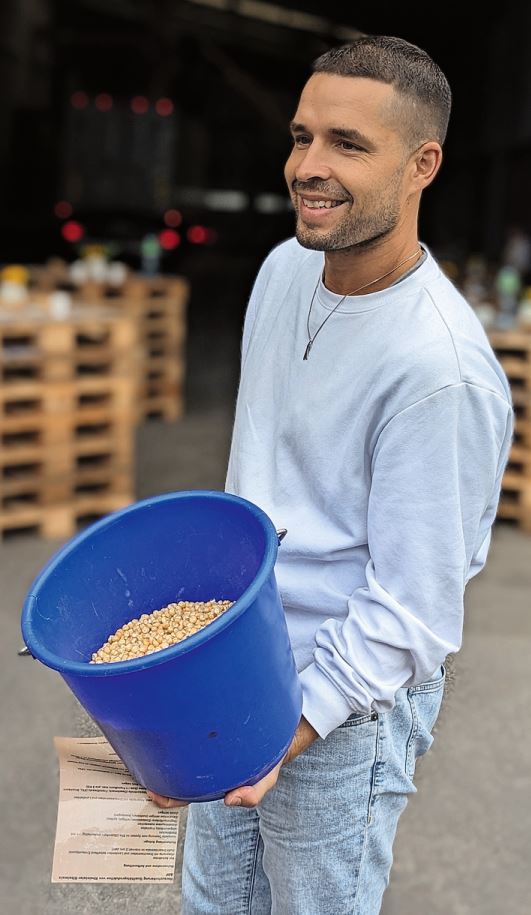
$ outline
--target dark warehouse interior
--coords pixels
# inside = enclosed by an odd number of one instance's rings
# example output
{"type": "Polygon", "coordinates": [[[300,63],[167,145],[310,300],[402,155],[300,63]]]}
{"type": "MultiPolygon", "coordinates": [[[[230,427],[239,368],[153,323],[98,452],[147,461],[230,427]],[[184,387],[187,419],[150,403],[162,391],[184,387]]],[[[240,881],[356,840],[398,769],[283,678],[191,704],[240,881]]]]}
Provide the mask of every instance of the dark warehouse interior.
{"type": "Polygon", "coordinates": [[[293,233],[293,219],[284,184],[283,165],[289,150],[288,123],[315,56],[364,32],[401,36],[427,50],[447,74],[455,99],[442,172],[424,201],[419,235],[440,256],[460,263],[477,252],[496,263],[510,226],[531,230],[529,171],[531,163],[531,7],[520,2],[494,6],[491,13],[463,3],[423,14],[416,7],[384,3],[357,6],[331,1],[326,6],[307,0],[278,4],[240,2],[236,0],[105,0],[5,0],[0,11],[2,42],[0,173],[2,263],[43,263],[50,257],[75,258],[75,244],[64,239],[54,207],[58,201],[68,200],[89,241],[110,243],[117,257],[137,267],[139,238],[164,228],[163,213],[176,207],[183,218],[182,244],[164,253],[162,271],[190,277],[188,400],[192,405],[232,395],[236,383],[240,325],[254,273],[270,247],[293,233]],[[226,373],[205,391],[193,371],[196,353],[226,373]],[[142,118],[130,113],[131,98],[139,104],[152,105],[142,118]],[[190,240],[189,228],[204,227],[206,244],[190,240]],[[152,106],[156,99],[169,106],[162,117],[152,106]]]}

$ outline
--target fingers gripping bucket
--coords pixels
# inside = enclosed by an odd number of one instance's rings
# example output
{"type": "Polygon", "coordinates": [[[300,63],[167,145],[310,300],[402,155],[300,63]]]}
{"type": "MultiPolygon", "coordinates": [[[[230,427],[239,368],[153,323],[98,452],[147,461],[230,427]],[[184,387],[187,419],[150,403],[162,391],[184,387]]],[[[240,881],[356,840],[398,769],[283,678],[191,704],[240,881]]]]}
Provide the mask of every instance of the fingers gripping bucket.
{"type": "Polygon", "coordinates": [[[287,750],[301,715],[301,692],[274,573],[278,544],[277,532],[266,514],[249,501],[221,492],[197,491],[173,493],[145,500],[104,518],[74,538],[52,558],[31,586],[23,608],[21,632],[32,656],[59,672],[140,784],[162,795],[193,801],[216,799],[237,785],[255,783],[274,767],[287,750]],[[236,601],[231,608],[198,633],[169,648],[131,661],[90,665],[90,657],[114,631],[131,619],[179,600],[206,601],[214,598],[236,601]]]}

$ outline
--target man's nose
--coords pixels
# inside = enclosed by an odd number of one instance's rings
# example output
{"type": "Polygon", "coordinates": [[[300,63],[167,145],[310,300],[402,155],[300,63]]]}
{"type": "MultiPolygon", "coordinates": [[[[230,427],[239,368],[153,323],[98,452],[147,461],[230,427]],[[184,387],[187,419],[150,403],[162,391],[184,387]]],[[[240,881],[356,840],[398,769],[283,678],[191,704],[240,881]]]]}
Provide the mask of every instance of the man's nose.
{"type": "Polygon", "coordinates": [[[298,181],[307,181],[313,178],[319,178],[325,180],[330,178],[331,172],[330,167],[326,161],[325,152],[313,143],[305,152],[297,164],[295,170],[295,176],[298,181]]]}

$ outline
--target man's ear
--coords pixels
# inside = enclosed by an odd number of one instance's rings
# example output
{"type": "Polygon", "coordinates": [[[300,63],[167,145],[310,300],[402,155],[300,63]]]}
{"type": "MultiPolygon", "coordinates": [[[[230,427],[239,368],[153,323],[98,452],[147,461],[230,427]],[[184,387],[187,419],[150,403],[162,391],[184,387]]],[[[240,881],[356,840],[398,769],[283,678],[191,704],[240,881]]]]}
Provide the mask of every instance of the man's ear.
{"type": "Polygon", "coordinates": [[[411,177],[414,190],[421,191],[433,181],[439,171],[442,161],[442,147],[435,141],[428,141],[416,150],[412,158],[412,166],[411,177]]]}

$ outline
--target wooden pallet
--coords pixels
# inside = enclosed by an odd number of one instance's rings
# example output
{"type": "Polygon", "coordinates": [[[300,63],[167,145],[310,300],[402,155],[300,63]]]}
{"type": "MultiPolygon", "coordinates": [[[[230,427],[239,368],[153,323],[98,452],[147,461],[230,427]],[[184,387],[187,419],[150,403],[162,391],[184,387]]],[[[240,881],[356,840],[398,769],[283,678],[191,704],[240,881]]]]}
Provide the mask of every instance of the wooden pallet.
{"type": "Polygon", "coordinates": [[[183,417],[185,409],[184,390],[184,377],[185,371],[184,360],[173,361],[169,364],[162,358],[153,358],[143,381],[140,386],[138,407],[140,422],[155,418],[167,421],[175,421],[183,417]]]}
{"type": "Polygon", "coordinates": [[[151,326],[144,329],[140,328],[140,337],[141,343],[148,356],[165,355],[172,359],[180,358],[183,352],[184,331],[179,331],[175,328],[157,326],[154,328],[151,326]]]}
{"type": "Polygon", "coordinates": [[[142,386],[138,401],[138,422],[153,418],[175,421],[182,417],[185,409],[182,381],[185,369],[186,313],[189,296],[189,282],[182,277],[161,277],[147,278],[136,276],[129,278],[119,290],[107,290],[103,287],[81,287],[77,295],[85,301],[97,301],[98,296],[109,296],[114,305],[120,304],[137,317],[142,351],[142,370],[140,374],[142,386]],[[157,385],[151,383],[156,379],[157,385]]]}
{"type": "MultiPolygon", "coordinates": [[[[165,326],[170,328],[175,327],[177,332],[182,332],[185,328],[187,300],[183,298],[176,298],[168,297],[155,300],[151,299],[140,308],[138,310],[144,321],[154,326],[165,326]]],[[[132,300],[136,302],[139,300],[132,300]]]]}
{"type": "Polygon", "coordinates": [[[105,281],[88,280],[81,284],[74,283],[70,276],[66,262],[55,259],[45,265],[30,265],[30,295],[33,290],[48,292],[62,289],[85,300],[92,299],[99,300],[103,298],[119,302],[132,296],[141,299],[155,299],[170,295],[175,296],[187,296],[189,283],[184,277],[176,275],[159,275],[151,277],[129,272],[123,284],[117,286],[105,281]]]}
{"type": "Polygon", "coordinates": [[[139,417],[142,422],[161,419],[167,422],[172,422],[181,419],[184,415],[185,410],[184,399],[179,399],[177,395],[160,395],[156,396],[150,395],[139,405],[139,417]]]}
{"type": "Polygon", "coordinates": [[[524,447],[531,448],[531,419],[521,418],[517,413],[515,417],[514,434],[514,441],[515,445],[524,447]]]}
{"type": "Polygon", "coordinates": [[[122,308],[130,313],[147,318],[153,318],[178,314],[185,315],[189,294],[189,282],[182,276],[160,276],[151,278],[133,274],[119,287],[112,287],[105,283],[96,283],[92,281],[70,289],[74,300],[83,304],[101,306],[102,302],[110,304],[114,308],[122,308]]]}
{"type": "MultiPolygon", "coordinates": [[[[98,434],[97,425],[104,427],[114,416],[127,421],[132,426],[149,418],[156,417],[171,421],[181,418],[184,412],[183,384],[182,380],[183,366],[179,363],[168,370],[151,369],[149,376],[143,383],[133,384],[128,377],[84,379],[74,382],[59,383],[30,381],[0,386],[0,436],[10,436],[13,445],[15,435],[25,436],[27,442],[49,441],[59,421],[63,438],[86,436],[92,431],[94,435],[98,434]]],[[[106,430],[100,428],[101,435],[106,430]]]]}
{"type": "MultiPolygon", "coordinates": [[[[33,444],[51,447],[76,440],[86,440],[90,437],[113,436],[130,438],[135,418],[134,412],[131,406],[126,410],[120,411],[106,405],[94,405],[90,402],[77,410],[68,410],[47,413],[43,411],[39,412],[15,413],[0,417],[0,441],[3,451],[18,445],[33,444]]],[[[34,399],[25,403],[34,404],[34,399]]]]}
{"type": "Polygon", "coordinates": [[[17,512],[33,507],[60,505],[81,497],[120,494],[132,499],[134,488],[134,465],[130,448],[125,443],[121,452],[103,449],[91,442],[88,449],[86,444],[54,451],[44,450],[40,453],[13,454],[2,450],[0,466],[0,511],[8,512],[12,521],[17,512]]]}
{"type": "Polygon", "coordinates": [[[140,318],[140,332],[145,354],[142,392],[139,398],[139,422],[155,418],[171,422],[180,419],[184,415],[185,409],[183,390],[183,379],[185,371],[185,355],[184,348],[186,332],[184,312],[186,302],[167,299],[155,300],[140,318]]]}
{"type": "Polygon", "coordinates": [[[117,470],[103,468],[86,468],[73,474],[66,474],[47,477],[38,470],[30,473],[4,478],[0,484],[0,511],[14,512],[28,507],[57,505],[70,502],[81,496],[109,495],[115,493],[127,493],[132,498],[134,483],[132,468],[124,468],[117,470]]]}
{"type": "Polygon", "coordinates": [[[498,331],[490,334],[489,338],[494,351],[510,382],[512,391],[523,392],[525,396],[531,392],[531,333],[512,331],[508,332],[498,331]]]}
{"type": "Polygon", "coordinates": [[[524,331],[494,331],[489,336],[490,342],[498,359],[506,374],[510,384],[515,416],[515,430],[513,444],[502,483],[502,490],[497,514],[498,518],[509,519],[517,522],[522,530],[531,532],[531,334],[524,331]]]}
{"type": "Polygon", "coordinates": [[[34,504],[9,510],[0,510],[0,539],[4,540],[18,534],[37,533],[46,538],[55,538],[64,539],[74,535],[82,527],[96,519],[130,504],[133,499],[131,492],[103,493],[78,496],[65,504],[45,505],[34,504]]]}
{"type": "Polygon", "coordinates": [[[59,415],[70,414],[77,415],[80,420],[86,419],[90,420],[99,418],[102,410],[121,416],[134,413],[138,390],[138,386],[135,377],[87,377],[65,382],[43,382],[33,379],[0,385],[0,431],[9,427],[9,423],[22,419],[31,421],[42,417],[49,418],[59,415]]]}
{"type": "Polygon", "coordinates": [[[514,444],[511,451],[502,483],[502,489],[498,508],[497,517],[516,521],[521,529],[527,532],[531,532],[531,448],[524,445],[514,444]]]}
{"type": "Polygon", "coordinates": [[[526,359],[531,368],[531,332],[515,330],[505,331],[492,331],[488,334],[491,345],[495,352],[515,354],[515,358],[526,359]]]}
{"type": "Polygon", "coordinates": [[[18,453],[30,451],[35,454],[71,451],[78,445],[90,444],[120,451],[124,442],[131,442],[134,423],[134,416],[122,415],[101,408],[92,410],[90,414],[58,414],[52,417],[40,416],[29,418],[17,416],[3,421],[0,436],[1,453],[0,458],[1,462],[18,453]]]}
{"type": "Polygon", "coordinates": [[[137,322],[130,316],[101,309],[95,315],[85,308],[74,312],[69,320],[51,320],[44,315],[35,312],[16,315],[0,314],[0,366],[2,374],[2,383],[6,385],[27,381],[57,381],[76,380],[83,377],[113,377],[126,376],[137,370],[140,353],[137,322]]]}
{"type": "Polygon", "coordinates": [[[523,389],[516,383],[513,381],[511,384],[511,393],[513,402],[514,414],[517,420],[531,421],[531,390],[523,389]]]}
{"type": "Polygon", "coordinates": [[[508,463],[506,469],[506,473],[523,478],[531,483],[531,448],[527,448],[523,446],[513,445],[510,454],[508,463]]]}
{"type": "Polygon", "coordinates": [[[520,528],[527,533],[531,533],[531,479],[524,477],[519,474],[509,471],[503,476],[502,491],[497,514],[498,518],[516,520],[520,528]]]}
{"type": "Polygon", "coordinates": [[[139,358],[138,320],[122,311],[98,308],[90,310],[75,309],[67,320],[55,320],[44,314],[29,310],[0,316],[0,364],[4,381],[0,388],[0,536],[4,538],[17,531],[35,530],[47,537],[69,537],[86,519],[100,516],[130,503],[134,497],[134,432],[137,418],[139,358]]]}
{"type": "Polygon", "coordinates": [[[161,300],[172,299],[186,303],[189,295],[189,282],[185,277],[174,275],[161,275],[153,277],[145,277],[137,274],[129,276],[119,290],[110,290],[108,294],[114,301],[119,298],[128,299],[135,299],[152,304],[157,301],[157,308],[161,300]]]}
{"type": "Polygon", "coordinates": [[[29,327],[21,321],[28,309],[11,312],[7,329],[0,323],[0,357],[1,381],[9,385],[27,382],[74,381],[91,378],[111,379],[130,375],[132,359],[136,359],[136,375],[144,391],[136,400],[137,423],[156,415],[172,422],[184,414],[183,379],[185,367],[186,316],[189,295],[189,283],[185,278],[177,276],[144,277],[132,274],[120,288],[103,283],[88,282],[78,287],[68,283],[64,265],[58,264],[46,275],[46,268],[33,268],[32,273],[35,292],[29,291],[35,302],[29,327]],[[44,290],[69,287],[74,303],[71,317],[66,321],[53,321],[48,317],[44,290]],[[136,346],[117,327],[116,314],[130,323],[136,322],[136,346]],[[82,319],[86,322],[73,339],[69,328],[82,319]],[[154,389],[150,382],[155,377],[166,382],[164,390],[154,389]],[[112,331],[101,323],[107,315],[114,315],[114,327],[112,331]],[[15,319],[18,323],[14,334],[12,325],[15,319]]]}

